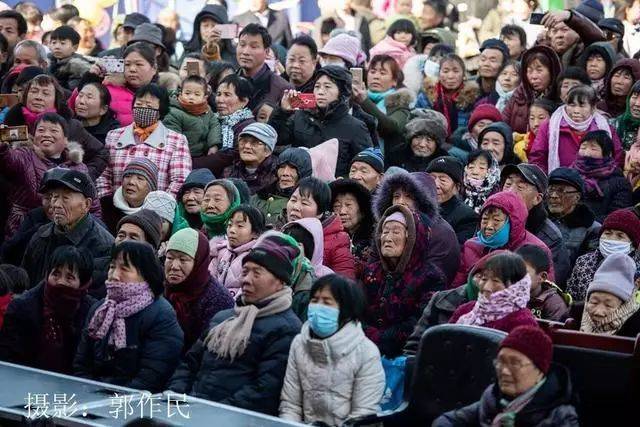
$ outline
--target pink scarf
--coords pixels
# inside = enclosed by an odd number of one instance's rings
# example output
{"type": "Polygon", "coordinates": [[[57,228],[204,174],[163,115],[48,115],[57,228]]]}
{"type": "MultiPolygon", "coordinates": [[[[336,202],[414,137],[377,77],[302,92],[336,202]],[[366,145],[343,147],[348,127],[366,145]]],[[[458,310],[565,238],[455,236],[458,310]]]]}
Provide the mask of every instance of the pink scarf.
{"type": "Polygon", "coordinates": [[[102,339],[110,333],[109,340],[109,345],[114,345],[117,350],[126,347],[126,335],[125,318],[137,313],[152,304],[155,298],[149,286],[146,282],[138,283],[129,283],[106,281],[107,296],[102,305],[98,307],[90,321],[88,327],[88,333],[91,338],[98,339],[102,339]]]}
{"type": "Polygon", "coordinates": [[[530,298],[531,277],[527,274],[524,278],[501,291],[496,292],[487,298],[480,292],[478,299],[472,310],[468,313],[460,317],[457,322],[459,324],[480,326],[501,319],[514,312],[526,307],[530,298]]]}
{"type": "Polygon", "coordinates": [[[32,111],[25,106],[23,106],[21,110],[26,123],[32,132],[36,122],[43,114],[48,113],[55,113],[58,111],[54,108],[49,108],[42,112],[38,113],[32,111]]]}
{"type": "Polygon", "coordinates": [[[554,112],[549,120],[548,156],[548,174],[560,166],[559,147],[560,126],[566,125],[575,130],[581,132],[585,132],[589,130],[594,120],[597,128],[597,129],[606,131],[610,137],[612,137],[611,130],[606,118],[601,113],[596,112],[586,120],[580,123],[575,122],[566,114],[566,106],[564,104],[554,112]]]}

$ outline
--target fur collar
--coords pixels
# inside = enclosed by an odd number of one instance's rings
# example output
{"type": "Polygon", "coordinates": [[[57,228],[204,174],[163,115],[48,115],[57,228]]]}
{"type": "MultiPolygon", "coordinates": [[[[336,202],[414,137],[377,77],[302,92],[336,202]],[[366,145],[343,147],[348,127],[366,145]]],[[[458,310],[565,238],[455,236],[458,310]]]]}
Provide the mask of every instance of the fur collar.
{"type": "MultiPolygon", "coordinates": [[[[462,110],[466,110],[474,105],[480,95],[480,89],[477,83],[471,80],[466,80],[464,83],[456,102],[457,107],[462,110]]],[[[423,89],[425,94],[433,106],[436,99],[436,88],[437,80],[430,77],[425,77],[423,84],[423,89]]]]}
{"type": "Polygon", "coordinates": [[[389,111],[400,108],[410,108],[411,104],[415,101],[413,94],[406,88],[401,88],[393,93],[386,96],[384,102],[387,111],[389,111]]]}
{"type": "Polygon", "coordinates": [[[372,205],[375,218],[379,220],[387,209],[392,205],[393,194],[394,190],[400,187],[404,188],[410,193],[415,195],[418,210],[432,219],[439,215],[437,202],[432,198],[428,192],[415,176],[406,172],[399,172],[399,173],[385,177],[375,193],[372,205]]]}
{"type": "MultiPolygon", "coordinates": [[[[66,149],[62,154],[66,162],[76,165],[83,163],[84,155],[84,150],[81,144],[77,142],[73,141],[69,141],[66,149]]],[[[46,156],[44,155],[38,147],[34,146],[31,140],[27,141],[18,141],[12,144],[12,148],[28,148],[32,149],[37,156],[41,159],[46,160],[46,156]]]]}

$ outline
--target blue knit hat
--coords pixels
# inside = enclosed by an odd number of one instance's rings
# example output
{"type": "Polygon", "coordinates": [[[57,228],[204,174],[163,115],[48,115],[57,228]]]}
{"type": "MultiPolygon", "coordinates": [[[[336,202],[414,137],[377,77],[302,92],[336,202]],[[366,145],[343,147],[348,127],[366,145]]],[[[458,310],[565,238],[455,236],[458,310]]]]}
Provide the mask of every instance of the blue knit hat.
{"type": "Polygon", "coordinates": [[[355,162],[361,162],[365,163],[369,165],[373,168],[379,173],[384,173],[384,158],[382,153],[380,149],[376,148],[367,148],[356,155],[353,159],[351,163],[352,164],[355,162]]]}

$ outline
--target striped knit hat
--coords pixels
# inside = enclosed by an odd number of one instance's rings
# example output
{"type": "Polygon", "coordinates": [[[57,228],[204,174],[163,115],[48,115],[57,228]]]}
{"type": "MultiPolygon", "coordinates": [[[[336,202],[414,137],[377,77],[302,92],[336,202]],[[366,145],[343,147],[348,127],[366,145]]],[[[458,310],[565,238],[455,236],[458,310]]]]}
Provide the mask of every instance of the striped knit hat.
{"type": "Polygon", "coordinates": [[[139,175],[145,178],[149,184],[150,191],[154,191],[157,190],[158,178],[158,167],[149,159],[141,157],[137,157],[128,163],[123,172],[123,178],[131,174],[139,175]]]}

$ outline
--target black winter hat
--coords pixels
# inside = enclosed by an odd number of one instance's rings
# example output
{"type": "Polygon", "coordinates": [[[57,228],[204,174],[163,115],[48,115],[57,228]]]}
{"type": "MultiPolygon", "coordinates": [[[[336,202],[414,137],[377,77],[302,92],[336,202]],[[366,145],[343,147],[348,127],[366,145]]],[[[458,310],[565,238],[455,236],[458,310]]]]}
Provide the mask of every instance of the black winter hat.
{"type": "Polygon", "coordinates": [[[547,193],[548,185],[548,178],[544,171],[534,164],[523,163],[516,165],[512,164],[505,166],[501,173],[501,178],[500,182],[502,187],[508,176],[515,173],[520,175],[529,183],[535,186],[539,193],[544,195],[547,193]]]}
{"type": "Polygon", "coordinates": [[[613,152],[613,142],[607,131],[603,130],[594,130],[586,133],[581,140],[581,143],[588,141],[595,141],[601,148],[603,153],[603,157],[608,157],[612,156],[613,152]]]}
{"type": "Polygon", "coordinates": [[[227,180],[231,181],[238,191],[240,198],[240,203],[249,203],[251,195],[250,190],[248,186],[244,180],[237,178],[227,178],[227,180]]]}
{"type": "Polygon", "coordinates": [[[600,20],[597,24],[601,29],[609,31],[618,34],[622,38],[625,33],[625,28],[623,22],[616,18],[605,18],[600,20]]]}
{"type": "Polygon", "coordinates": [[[126,223],[134,224],[139,227],[144,231],[147,242],[152,245],[155,249],[159,248],[161,241],[163,219],[154,211],[149,209],[140,209],[140,210],[132,214],[124,216],[117,224],[116,230],[119,230],[122,225],[126,223]]]}
{"type": "Polygon", "coordinates": [[[177,200],[180,201],[184,193],[188,190],[194,188],[199,188],[204,189],[208,183],[216,179],[213,173],[209,169],[203,168],[192,170],[186,178],[182,186],[179,191],[177,196],[177,200]]]}
{"type": "Polygon", "coordinates": [[[597,24],[600,20],[604,18],[604,9],[602,4],[597,0],[585,0],[574,9],[574,10],[589,19],[593,22],[597,24]]]}
{"type": "Polygon", "coordinates": [[[449,176],[455,183],[460,185],[463,184],[464,178],[464,166],[458,158],[451,156],[441,156],[430,162],[427,168],[426,172],[430,173],[432,172],[443,173],[449,176]]]}
{"type": "Polygon", "coordinates": [[[588,86],[592,83],[585,69],[581,67],[575,66],[570,66],[563,70],[560,74],[557,81],[559,85],[564,79],[568,79],[577,80],[584,84],[588,86]]]}
{"type": "Polygon", "coordinates": [[[335,82],[339,89],[341,98],[346,99],[350,98],[352,90],[352,77],[349,71],[343,67],[332,65],[328,65],[319,69],[316,74],[316,82],[321,76],[325,75],[335,82]]]}
{"type": "Polygon", "coordinates": [[[500,51],[503,55],[503,63],[507,61],[510,57],[508,46],[501,40],[496,38],[492,38],[490,39],[486,39],[482,44],[479,50],[482,52],[486,49],[495,49],[500,51]]]}
{"type": "Polygon", "coordinates": [[[581,194],[584,194],[584,182],[579,172],[575,169],[564,167],[560,167],[553,170],[549,176],[548,180],[550,185],[556,183],[561,183],[570,185],[580,191],[581,194]]]}

